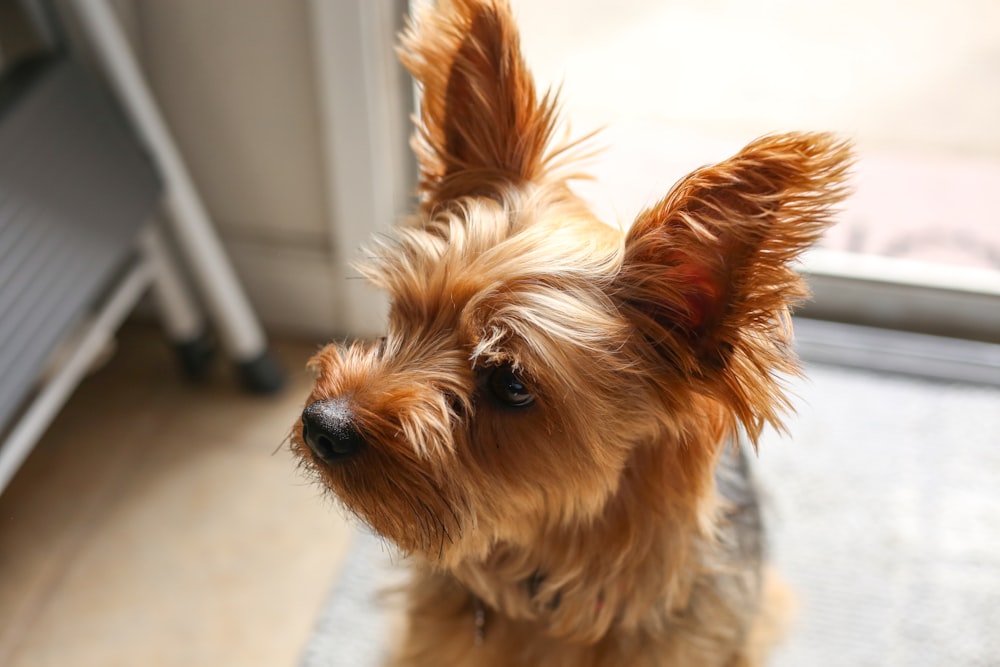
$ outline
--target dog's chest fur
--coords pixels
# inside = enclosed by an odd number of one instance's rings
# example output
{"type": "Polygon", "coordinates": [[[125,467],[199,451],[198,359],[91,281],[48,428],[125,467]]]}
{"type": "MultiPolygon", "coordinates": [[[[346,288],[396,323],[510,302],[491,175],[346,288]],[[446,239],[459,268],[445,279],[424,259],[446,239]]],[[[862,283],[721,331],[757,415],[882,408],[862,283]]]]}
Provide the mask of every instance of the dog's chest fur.
{"type": "Polygon", "coordinates": [[[646,508],[633,518],[623,515],[627,500],[611,501],[607,518],[595,522],[585,535],[555,534],[526,548],[499,545],[484,563],[464,564],[448,572],[420,568],[414,575],[410,613],[416,624],[403,664],[414,667],[437,664],[439,647],[420,647],[419,619],[430,618],[435,627],[445,622],[456,633],[452,643],[457,666],[546,665],[579,667],[589,665],[729,665],[752,631],[765,573],[763,567],[763,534],[757,498],[744,449],[727,449],[720,457],[715,476],[718,492],[716,531],[712,538],[689,544],[685,569],[669,566],[679,555],[677,545],[650,544],[647,554],[631,545],[625,555],[614,551],[631,531],[657,532],[649,525],[650,516],[671,520],[646,508]],[[579,549],[589,549],[596,557],[568,568],[559,566],[559,557],[577,558],[579,549]],[[642,585],[672,579],[666,595],[646,595],[642,585]]]}

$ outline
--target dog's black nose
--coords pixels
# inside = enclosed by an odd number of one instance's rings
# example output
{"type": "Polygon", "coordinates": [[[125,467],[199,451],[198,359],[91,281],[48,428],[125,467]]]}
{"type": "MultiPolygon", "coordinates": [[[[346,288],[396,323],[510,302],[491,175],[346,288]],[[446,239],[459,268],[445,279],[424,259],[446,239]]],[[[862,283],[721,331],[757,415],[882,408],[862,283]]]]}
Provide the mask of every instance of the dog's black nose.
{"type": "Polygon", "coordinates": [[[363,437],[354,424],[349,406],[345,399],[315,401],[302,412],[303,436],[306,443],[314,454],[326,463],[336,463],[344,461],[359,452],[365,444],[363,437]]]}

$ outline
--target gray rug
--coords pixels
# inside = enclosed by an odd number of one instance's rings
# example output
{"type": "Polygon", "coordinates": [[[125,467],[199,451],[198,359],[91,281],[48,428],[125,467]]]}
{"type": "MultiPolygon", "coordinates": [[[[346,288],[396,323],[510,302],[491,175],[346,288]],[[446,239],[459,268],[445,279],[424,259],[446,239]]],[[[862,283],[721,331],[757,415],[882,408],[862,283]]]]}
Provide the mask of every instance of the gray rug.
{"type": "MultiPolygon", "coordinates": [[[[810,380],[794,384],[799,415],[790,421],[791,438],[770,434],[762,445],[756,468],[766,495],[774,558],[798,593],[800,608],[794,632],[772,662],[777,667],[903,667],[942,666],[995,667],[1000,665],[1000,448],[1000,390],[920,381],[814,365],[807,368],[810,380]]],[[[303,667],[376,667],[393,638],[375,591],[392,581],[394,568],[385,546],[374,537],[360,536],[303,659],[303,667]]]]}

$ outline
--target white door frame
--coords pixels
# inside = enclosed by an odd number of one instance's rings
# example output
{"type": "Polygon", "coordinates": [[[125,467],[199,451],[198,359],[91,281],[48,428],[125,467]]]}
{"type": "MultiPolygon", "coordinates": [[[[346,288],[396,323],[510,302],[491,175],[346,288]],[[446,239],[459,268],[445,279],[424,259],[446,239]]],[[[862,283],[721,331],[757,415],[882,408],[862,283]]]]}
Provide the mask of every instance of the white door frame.
{"type": "MultiPolygon", "coordinates": [[[[327,193],[334,262],[347,278],[356,274],[348,268],[359,256],[358,252],[371,235],[394,224],[406,209],[415,174],[414,160],[408,148],[409,117],[412,106],[412,88],[395,56],[395,40],[408,8],[407,0],[309,0],[320,108],[324,131],[324,151],[327,168],[327,193]]],[[[336,324],[337,332],[367,336],[381,333],[385,317],[385,297],[359,279],[344,279],[343,321],[336,324]]]]}

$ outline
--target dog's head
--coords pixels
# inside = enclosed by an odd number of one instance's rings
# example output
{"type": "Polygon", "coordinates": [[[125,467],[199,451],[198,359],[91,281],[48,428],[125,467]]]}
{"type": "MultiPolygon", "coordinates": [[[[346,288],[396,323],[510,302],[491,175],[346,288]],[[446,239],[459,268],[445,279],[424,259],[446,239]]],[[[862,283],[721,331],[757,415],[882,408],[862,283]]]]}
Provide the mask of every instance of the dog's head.
{"type": "Polygon", "coordinates": [[[706,491],[721,440],[740,425],[755,437],[765,423],[777,423],[784,401],[778,376],[795,368],[788,346],[787,308],[806,293],[790,262],[818,238],[842,192],[849,149],[827,135],[795,134],[760,139],[726,162],[691,173],[635,221],[626,235],[599,222],[567,187],[564,163],[573,146],[553,142],[557,116],[554,95],[538,96],[521,56],[514,22],[503,0],[445,0],[420,16],[403,38],[403,61],[422,87],[422,105],[414,145],[420,162],[422,205],[416,220],[369,250],[360,271],[392,297],[387,334],[379,341],[327,347],[310,362],[318,378],[293,437],[294,450],[348,508],[401,547],[446,565],[485,555],[496,542],[528,542],[553,526],[592,521],[622,485],[623,472],[637,447],[670,448],[674,488],[659,490],[683,505],[706,491]]]}

